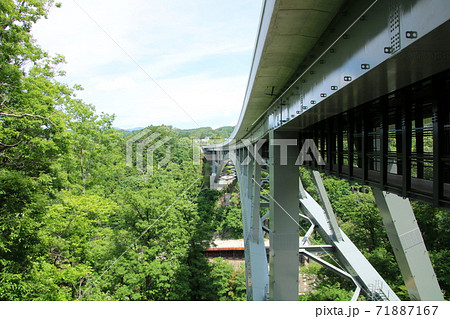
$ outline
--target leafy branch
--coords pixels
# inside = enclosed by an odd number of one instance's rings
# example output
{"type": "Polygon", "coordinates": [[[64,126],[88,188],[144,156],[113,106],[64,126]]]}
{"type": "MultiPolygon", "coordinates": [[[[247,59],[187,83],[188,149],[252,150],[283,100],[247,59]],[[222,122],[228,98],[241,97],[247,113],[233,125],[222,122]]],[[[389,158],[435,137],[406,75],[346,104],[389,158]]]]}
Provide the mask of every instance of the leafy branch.
{"type": "Polygon", "coordinates": [[[50,118],[39,115],[33,114],[26,114],[28,113],[21,114],[17,114],[0,112],[0,116],[5,116],[18,118],[22,118],[27,117],[36,118],[48,121],[49,122],[54,126],[56,126],[50,118]]]}

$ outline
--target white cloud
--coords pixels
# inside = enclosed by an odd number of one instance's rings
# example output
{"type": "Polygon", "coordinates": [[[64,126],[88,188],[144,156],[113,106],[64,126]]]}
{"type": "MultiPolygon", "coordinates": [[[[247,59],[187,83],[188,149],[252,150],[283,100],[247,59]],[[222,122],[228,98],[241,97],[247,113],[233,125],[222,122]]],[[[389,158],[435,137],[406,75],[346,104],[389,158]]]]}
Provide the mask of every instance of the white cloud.
{"type": "Polygon", "coordinates": [[[69,62],[66,66],[68,83],[79,83],[86,89],[78,95],[96,106],[98,111],[117,114],[115,126],[126,128],[140,126],[165,124],[181,127],[196,127],[195,123],[173,102],[172,97],[200,126],[216,126],[227,125],[238,118],[246,87],[260,13],[261,1],[251,0],[232,0],[226,1],[194,0],[190,1],[180,0],[163,1],[157,0],[75,0],[62,0],[62,8],[52,10],[48,20],[41,20],[33,30],[39,42],[47,51],[64,54],[69,62]]]}

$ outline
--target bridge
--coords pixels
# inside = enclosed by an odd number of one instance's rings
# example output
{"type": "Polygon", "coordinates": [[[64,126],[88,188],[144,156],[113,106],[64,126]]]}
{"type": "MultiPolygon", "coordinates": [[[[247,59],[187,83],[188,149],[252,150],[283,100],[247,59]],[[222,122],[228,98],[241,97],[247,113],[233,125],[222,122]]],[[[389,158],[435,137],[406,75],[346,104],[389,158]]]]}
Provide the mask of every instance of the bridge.
{"type": "Polygon", "coordinates": [[[399,300],[394,292],[340,228],[323,184],[320,173],[332,175],[371,187],[405,284],[412,300],[444,300],[409,200],[414,199],[439,207],[450,208],[450,47],[450,1],[442,0],[264,0],[250,75],[242,109],[237,126],[229,139],[223,143],[203,148],[214,165],[212,183],[217,182],[221,172],[230,161],[234,164],[239,185],[242,211],[247,285],[247,299],[252,300],[298,300],[299,255],[313,259],[355,283],[354,301],[362,294],[369,300],[399,300]],[[299,177],[299,165],[310,169],[320,196],[320,205],[305,190],[299,177]],[[316,231],[327,244],[320,246],[307,245],[307,238],[316,231]],[[299,245],[299,223],[302,218],[312,225],[299,245]],[[319,258],[318,252],[332,253],[339,263],[339,268],[319,258]],[[270,240],[268,259],[263,234],[268,232],[270,240]],[[261,195],[262,184],[270,189],[270,195],[261,195]]]}

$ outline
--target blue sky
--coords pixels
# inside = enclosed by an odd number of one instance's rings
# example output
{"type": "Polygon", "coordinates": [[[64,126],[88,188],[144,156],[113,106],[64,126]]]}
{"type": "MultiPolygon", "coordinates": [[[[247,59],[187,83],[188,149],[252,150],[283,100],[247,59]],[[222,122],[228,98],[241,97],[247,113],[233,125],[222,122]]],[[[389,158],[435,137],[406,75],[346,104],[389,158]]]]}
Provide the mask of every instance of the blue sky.
{"type": "Polygon", "coordinates": [[[39,21],[32,32],[40,45],[47,51],[64,55],[68,61],[64,68],[68,75],[60,80],[72,84],[80,84],[86,89],[77,95],[87,102],[95,105],[98,112],[116,113],[115,127],[126,128],[165,124],[180,128],[194,128],[200,126],[217,127],[236,124],[242,106],[251,64],[261,10],[262,0],[97,0],[61,0],[62,7],[52,9],[47,19],[39,21]]]}

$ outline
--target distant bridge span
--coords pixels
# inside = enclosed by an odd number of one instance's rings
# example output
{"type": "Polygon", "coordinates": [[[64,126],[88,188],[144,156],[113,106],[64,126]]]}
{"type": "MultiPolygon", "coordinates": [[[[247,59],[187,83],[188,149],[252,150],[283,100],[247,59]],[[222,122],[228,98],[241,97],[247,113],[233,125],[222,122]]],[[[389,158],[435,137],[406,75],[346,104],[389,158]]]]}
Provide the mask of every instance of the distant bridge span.
{"type": "Polygon", "coordinates": [[[316,229],[337,258],[341,269],[318,260],[355,283],[355,300],[361,293],[373,300],[399,300],[395,294],[338,226],[320,177],[319,171],[371,186],[410,296],[414,300],[443,300],[441,292],[408,198],[416,199],[441,207],[450,208],[450,18],[450,2],[446,0],[264,0],[253,61],[243,106],[237,126],[228,140],[222,144],[206,147],[204,151],[215,155],[219,168],[221,159],[232,160],[235,165],[240,188],[244,231],[248,300],[298,300],[298,253],[316,258],[317,247],[298,247],[300,218],[310,221],[312,226],[307,235],[316,229]],[[298,163],[310,168],[321,198],[322,207],[303,189],[299,175],[298,163]],[[269,263],[266,257],[263,237],[263,223],[267,218],[271,225],[264,228],[270,236],[269,263]],[[260,195],[262,183],[270,188],[270,197],[260,195]],[[261,208],[269,207],[269,213],[262,215],[261,208]]]}

